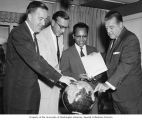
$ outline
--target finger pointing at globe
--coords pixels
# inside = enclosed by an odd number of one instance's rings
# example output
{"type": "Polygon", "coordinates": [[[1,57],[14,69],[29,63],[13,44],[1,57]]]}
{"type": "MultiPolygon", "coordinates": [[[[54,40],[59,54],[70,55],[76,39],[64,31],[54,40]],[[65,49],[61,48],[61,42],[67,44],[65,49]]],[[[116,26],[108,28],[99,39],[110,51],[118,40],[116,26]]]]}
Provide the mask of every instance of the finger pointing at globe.
{"type": "Polygon", "coordinates": [[[59,81],[64,83],[68,85],[69,85],[73,82],[76,81],[74,78],[66,76],[62,76],[59,81]]]}

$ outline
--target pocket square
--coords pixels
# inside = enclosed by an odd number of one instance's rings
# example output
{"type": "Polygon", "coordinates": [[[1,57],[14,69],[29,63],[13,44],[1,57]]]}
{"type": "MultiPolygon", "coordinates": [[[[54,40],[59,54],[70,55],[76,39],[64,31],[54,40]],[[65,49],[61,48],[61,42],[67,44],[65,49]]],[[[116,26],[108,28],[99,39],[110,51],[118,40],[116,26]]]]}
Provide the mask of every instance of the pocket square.
{"type": "Polygon", "coordinates": [[[113,55],[120,54],[120,52],[113,52],[113,55]]]}

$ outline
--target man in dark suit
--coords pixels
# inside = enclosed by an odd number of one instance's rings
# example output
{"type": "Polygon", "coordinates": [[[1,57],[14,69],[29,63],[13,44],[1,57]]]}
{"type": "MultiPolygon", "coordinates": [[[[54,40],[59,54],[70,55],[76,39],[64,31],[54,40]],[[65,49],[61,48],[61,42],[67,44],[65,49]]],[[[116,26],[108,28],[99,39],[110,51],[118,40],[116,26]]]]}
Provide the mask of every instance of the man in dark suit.
{"type": "MultiPolygon", "coordinates": [[[[66,75],[74,78],[78,80],[83,79],[81,78],[85,78],[85,76],[86,72],[82,62],[81,59],[81,57],[88,55],[93,52],[97,52],[96,48],[91,46],[86,45],[86,41],[87,41],[89,26],[84,23],[80,23],[82,22],[75,24],[73,28],[73,37],[75,41],[75,44],[71,47],[68,49],[64,51],[63,52],[61,59],[60,68],[63,75],[66,75]]],[[[92,83],[90,82],[93,87],[95,87],[96,84],[95,81],[92,80],[92,83]]],[[[95,111],[91,112],[93,113],[97,113],[96,109],[95,111]]]]}
{"type": "Polygon", "coordinates": [[[40,96],[40,90],[38,82],[38,76],[41,76],[51,87],[55,85],[60,81],[65,83],[68,84],[71,82],[69,78],[61,75],[40,56],[36,39],[34,35],[34,33],[40,32],[42,27],[45,25],[45,20],[47,19],[48,15],[48,9],[46,5],[41,2],[37,1],[33,1],[28,5],[26,13],[27,17],[26,21],[14,29],[12,31],[9,36],[7,46],[7,53],[6,55],[7,61],[6,76],[4,82],[4,103],[5,113],[12,114],[37,114],[39,110],[40,96]]]}
{"type": "Polygon", "coordinates": [[[107,75],[108,76],[108,80],[103,84],[99,83],[95,89],[101,92],[104,92],[109,89],[115,90],[112,93],[114,107],[116,114],[141,114],[142,112],[142,78],[141,61],[141,57],[140,46],[139,41],[135,34],[129,31],[123,26],[123,22],[122,17],[120,13],[115,11],[109,11],[105,17],[105,25],[108,35],[112,40],[110,43],[109,49],[108,49],[106,57],[106,64],[108,68],[107,75]]]}

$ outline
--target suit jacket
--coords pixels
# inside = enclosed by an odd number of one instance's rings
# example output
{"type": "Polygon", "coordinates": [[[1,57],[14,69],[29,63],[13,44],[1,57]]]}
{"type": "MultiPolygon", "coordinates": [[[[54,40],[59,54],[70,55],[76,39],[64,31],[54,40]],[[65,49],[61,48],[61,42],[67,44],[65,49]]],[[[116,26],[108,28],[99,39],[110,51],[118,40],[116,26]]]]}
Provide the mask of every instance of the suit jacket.
{"type": "MultiPolygon", "coordinates": [[[[39,47],[40,54],[46,59],[44,60],[47,60],[50,65],[59,70],[59,66],[57,56],[56,46],[55,46],[53,41],[53,37],[52,35],[54,34],[52,30],[51,31],[51,26],[50,26],[46,28],[39,33],[39,35],[37,35],[37,36],[39,47]]],[[[60,56],[62,55],[63,47],[63,36],[60,36],[58,39],[59,48],[60,52],[60,56]]]]}
{"type": "Polygon", "coordinates": [[[36,52],[36,51],[32,37],[28,27],[27,26],[25,22],[14,29],[12,31],[9,36],[7,46],[7,52],[6,56],[7,60],[6,77],[4,81],[4,101],[6,106],[11,107],[18,109],[29,110],[33,109],[37,109],[37,106],[39,106],[40,95],[40,91],[38,81],[38,75],[40,75],[48,81],[49,85],[53,86],[60,79],[61,75],[52,67],[40,56],[36,52]]]}
{"type": "Polygon", "coordinates": [[[108,76],[108,82],[109,82],[116,87],[116,92],[115,90],[112,94],[114,100],[117,101],[122,102],[130,100],[138,101],[138,98],[142,92],[142,79],[141,62],[141,58],[140,45],[136,35],[129,31],[125,28],[124,27],[119,36],[119,37],[116,42],[112,47],[111,49],[109,48],[107,53],[106,60],[106,64],[108,68],[107,74],[108,76]]]}
{"type": "MultiPolygon", "coordinates": [[[[79,54],[78,53],[77,49],[76,48],[74,44],[73,46],[63,52],[61,59],[61,63],[60,66],[62,74],[73,77],[78,80],[79,80],[79,75],[84,73],[85,74],[86,72],[83,65],[79,54]]],[[[86,45],[87,55],[88,55],[93,52],[97,52],[96,48],[86,45]]]]}

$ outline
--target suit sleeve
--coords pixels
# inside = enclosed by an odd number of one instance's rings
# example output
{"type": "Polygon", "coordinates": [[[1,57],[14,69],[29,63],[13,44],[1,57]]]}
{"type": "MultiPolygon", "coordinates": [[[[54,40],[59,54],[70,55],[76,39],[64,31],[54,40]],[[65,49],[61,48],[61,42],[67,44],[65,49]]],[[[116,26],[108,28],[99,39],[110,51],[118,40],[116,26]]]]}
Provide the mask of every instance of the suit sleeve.
{"type": "Polygon", "coordinates": [[[115,71],[114,70],[114,74],[108,78],[108,82],[116,87],[117,87],[118,83],[121,83],[128,74],[130,71],[131,70],[133,69],[133,66],[138,59],[139,59],[140,53],[140,47],[139,42],[136,36],[134,35],[130,35],[124,43],[123,41],[122,55],[121,53],[120,61],[115,71]]]}
{"type": "Polygon", "coordinates": [[[54,68],[47,63],[46,60],[37,54],[34,47],[33,43],[26,35],[20,33],[22,32],[19,31],[17,31],[13,33],[12,43],[17,52],[23,61],[30,67],[35,71],[44,77],[51,80],[51,82],[55,83],[60,79],[61,75],[61,74],[57,72],[54,68]]]}
{"type": "Polygon", "coordinates": [[[72,77],[76,79],[79,79],[79,75],[78,75],[74,73],[72,73],[70,62],[69,53],[68,55],[67,51],[64,51],[62,54],[60,65],[61,73],[64,75],[72,77]]]}

